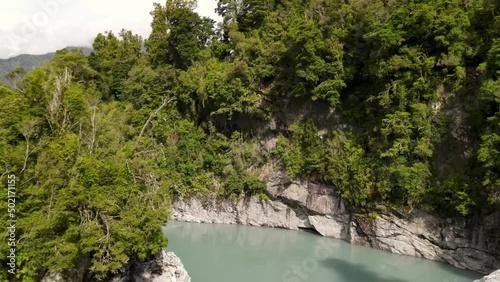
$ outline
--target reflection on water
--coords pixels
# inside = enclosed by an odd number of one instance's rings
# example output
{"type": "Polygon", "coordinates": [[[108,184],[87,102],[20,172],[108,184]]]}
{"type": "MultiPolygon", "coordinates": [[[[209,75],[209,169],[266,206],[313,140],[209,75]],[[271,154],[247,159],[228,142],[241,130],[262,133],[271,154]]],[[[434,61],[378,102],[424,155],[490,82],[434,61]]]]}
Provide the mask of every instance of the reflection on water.
{"type": "Polygon", "coordinates": [[[340,240],[325,238],[307,232],[268,228],[231,225],[185,223],[171,221],[164,231],[169,240],[168,250],[173,251],[180,257],[194,282],[257,282],[296,282],[300,281],[329,282],[367,281],[382,282],[469,282],[480,277],[477,273],[457,269],[445,264],[407,256],[401,256],[365,247],[355,246],[340,240]]]}

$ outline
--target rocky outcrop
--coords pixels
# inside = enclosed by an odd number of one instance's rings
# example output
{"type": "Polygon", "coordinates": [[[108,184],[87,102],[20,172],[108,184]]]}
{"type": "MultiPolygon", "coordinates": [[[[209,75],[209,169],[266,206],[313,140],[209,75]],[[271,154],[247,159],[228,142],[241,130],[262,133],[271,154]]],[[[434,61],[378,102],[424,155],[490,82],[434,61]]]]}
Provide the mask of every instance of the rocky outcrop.
{"type": "Polygon", "coordinates": [[[476,282],[500,282],[500,270],[498,270],[480,279],[473,281],[476,282]]]}
{"type": "Polygon", "coordinates": [[[49,272],[42,278],[41,282],[61,282],[72,281],[71,278],[67,277],[61,273],[55,272],[49,272]]]}
{"type": "Polygon", "coordinates": [[[310,224],[313,229],[323,236],[327,237],[331,237],[339,239],[346,239],[348,235],[348,226],[349,222],[348,220],[344,222],[336,220],[327,216],[321,216],[315,215],[317,216],[309,216],[308,219],[310,224]]]}
{"type": "MultiPolygon", "coordinates": [[[[365,245],[399,254],[421,257],[428,259],[446,262],[456,267],[469,269],[483,273],[487,273],[500,267],[500,261],[498,241],[494,244],[485,244],[488,236],[492,236],[499,240],[499,234],[487,234],[486,230],[491,232],[497,227],[484,224],[478,229],[473,228],[473,224],[468,224],[462,221],[444,220],[420,211],[415,211],[406,218],[399,217],[394,214],[379,216],[375,219],[353,218],[350,235],[350,241],[357,244],[365,245]],[[483,237],[480,241],[475,241],[473,237],[483,237]]],[[[489,217],[498,217],[494,214],[489,217]]]]}
{"type": "Polygon", "coordinates": [[[334,187],[302,181],[294,181],[281,172],[268,174],[263,178],[267,183],[267,191],[270,201],[263,200],[256,196],[232,200],[212,195],[205,195],[177,201],[172,204],[172,219],[181,221],[215,223],[237,224],[295,229],[312,229],[324,236],[341,239],[354,244],[369,246],[398,254],[414,256],[445,262],[460,268],[464,268],[484,273],[500,268],[500,213],[493,214],[478,222],[467,222],[463,219],[444,219],[416,210],[407,216],[396,212],[388,212],[372,218],[365,218],[353,215],[347,210],[343,201],[336,192],[334,187]]]}
{"type": "Polygon", "coordinates": [[[213,195],[204,195],[174,202],[172,206],[172,219],[181,221],[211,223],[238,224],[256,226],[276,227],[295,230],[300,229],[312,229],[325,236],[341,239],[346,239],[348,235],[350,216],[343,202],[332,187],[305,182],[293,182],[285,175],[280,173],[271,176],[267,183],[268,194],[271,200],[264,200],[256,196],[231,200],[213,195]]]}
{"type": "MultiPolygon", "coordinates": [[[[191,282],[191,279],[179,258],[172,252],[166,252],[162,250],[151,260],[145,262],[135,263],[131,263],[125,266],[120,273],[109,279],[108,281],[115,282],[127,282],[131,281],[140,282],[191,282]]],[[[98,281],[90,277],[85,277],[84,270],[82,274],[79,270],[72,270],[66,273],[49,273],[45,275],[41,281],[44,282],[65,282],[88,281],[98,281]]]]}
{"type": "Polygon", "coordinates": [[[235,200],[231,200],[211,195],[192,198],[186,200],[173,203],[172,219],[181,221],[211,223],[238,224],[256,226],[262,226],[283,228],[296,230],[303,226],[307,226],[305,222],[298,217],[294,210],[283,203],[276,201],[266,201],[261,199],[257,196],[235,200]]]}
{"type": "Polygon", "coordinates": [[[63,272],[49,272],[45,274],[41,280],[41,282],[80,282],[88,280],[88,270],[90,266],[90,262],[91,262],[89,257],[81,257],[77,265],[74,269],[67,270],[63,272]]]}
{"type": "Polygon", "coordinates": [[[130,281],[141,282],[191,282],[191,279],[179,258],[172,252],[166,252],[163,250],[157,254],[153,260],[141,263],[134,264],[124,273],[111,279],[112,282],[126,282],[130,281]]]}

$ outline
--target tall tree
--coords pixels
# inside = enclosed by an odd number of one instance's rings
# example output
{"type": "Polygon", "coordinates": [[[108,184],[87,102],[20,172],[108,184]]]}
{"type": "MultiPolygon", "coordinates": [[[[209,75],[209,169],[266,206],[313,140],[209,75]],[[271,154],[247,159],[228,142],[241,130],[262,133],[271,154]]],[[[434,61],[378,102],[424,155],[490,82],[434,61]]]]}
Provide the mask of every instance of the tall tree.
{"type": "Polygon", "coordinates": [[[26,74],[26,71],[22,68],[16,68],[16,69],[12,71],[5,75],[5,78],[9,80],[12,85],[14,85],[15,88],[16,86],[16,90],[23,91],[22,87],[19,83],[21,82],[23,78],[26,74]]]}
{"type": "Polygon", "coordinates": [[[127,79],[128,73],[140,57],[143,41],[139,35],[135,35],[130,31],[126,30],[122,30],[117,37],[110,31],[98,34],[94,41],[93,46],[94,51],[90,54],[89,59],[90,65],[99,72],[100,76],[99,86],[101,91],[105,94],[105,98],[110,97],[120,98],[123,92],[123,82],[127,79]]]}
{"type": "Polygon", "coordinates": [[[213,27],[214,21],[207,18],[202,18],[193,10],[196,6],[196,1],[176,0],[168,0],[165,7],[155,3],[155,8],[151,15],[153,16],[152,27],[152,32],[146,44],[153,66],[156,66],[169,64],[178,69],[187,69],[198,56],[200,51],[206,46],[213,34],[213,27]]]}

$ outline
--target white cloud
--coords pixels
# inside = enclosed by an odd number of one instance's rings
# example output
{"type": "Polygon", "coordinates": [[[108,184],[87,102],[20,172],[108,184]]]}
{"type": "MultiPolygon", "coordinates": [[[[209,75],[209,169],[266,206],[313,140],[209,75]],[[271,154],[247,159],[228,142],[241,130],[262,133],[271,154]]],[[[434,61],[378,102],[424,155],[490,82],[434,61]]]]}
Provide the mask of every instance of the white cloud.
{"type": "MultiPolygon", "coordinates": [[[[151,17],[149,13],[153,8],[154,1],[162,3],[166,1],[150,0],[24,0],[20,1],[10,1],[3,3],[0,13],[0,59],[24,53],[39,54],[50,52],[69,46],[90,46],[93,39],[100,31],[113,30],[116,34],[123,28],[132,30],[145,38],[149,36],[151,17]]],[[[218,0],[199,0],[197,12],[201,15],[210,17],[219,20],[214,11],[218,0]]]]}

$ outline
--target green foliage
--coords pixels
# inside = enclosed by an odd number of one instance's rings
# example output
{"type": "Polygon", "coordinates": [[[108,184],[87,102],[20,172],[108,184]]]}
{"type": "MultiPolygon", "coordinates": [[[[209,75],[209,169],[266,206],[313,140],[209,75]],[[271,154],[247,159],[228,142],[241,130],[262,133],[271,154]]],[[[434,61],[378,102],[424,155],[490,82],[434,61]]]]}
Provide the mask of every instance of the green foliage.
{"type": "Polygon", "coordinates": [[[295,85],[291,90],[291,94],[295,96],[312,96],[312,100],[321,99],[327,100],[333,108],[339,103],[340,91],[346,85],[342,79],[343,66],[342,65],[342,53],[341,46],[336,38],[323,38],[321,31],[313,21],[304,19],[291,15],[292,20],[286,39],[290,47],[284,59],[284,63],[292,64],[293,74],[285,74],[291,77],[291,85],[295,85]]]}
{"type": "Polygon", "coordinates": [[[99,85],[100,91],[104,93],[107,97],[118,97],[122,95],[124,91],[124,83],[128,76],[128,73],[134,65],[139,59],[143,41],[141,37],[132,33],[131,31],[123,30],[119,33],[119,39],[111,31],[104,34],[98,34],[93,43],[93,47],[94,51],[90,54],[89,59],[90,65],[99,72],[100,76],[99,85]]]}
{"type": "MultiPolygon", "coordinates": [[[[436,210],[451,214],[469,215],[480,209],[477,203],[489,199],[488,206],[496,205],[498,197],[497,168],[495,151],[498,146],[496,138],[498,102],[495,96],[498,91],[493,80],[483,80],[481,109],[469,107],[471,117],[474,110],[480,111],[484,120],[474,123],[483,126],[482,144],[477,152],[477,159],[483,167],[477,167],[466,173],[464,186],[459,182],[444,179],[440,172],[439,163],[442,153],[434,150],[447,129],[442,121],[447,114],[438,109],[453,95],[462,95],[461,99],[473,101],[473,86],[471,69],[477,68],[483,79],[489,76],[497,77],[496,39],[499,35],[494,26],[495,19],[484,13],[484,9],[494,11],[498,6],[488,4],[473,6],[468,11],[461,1],[425,1],[393,2],[385,6],[371,3],[369,11],[363,2],[336,7],[336,12],[322,13],[327,1],[314,1],[311,5],[320,17],[308,18],[308,8],[292,1],[286,4],[288,11],[275,10],[273,17],[285,16],[281,19],[291,41],[289,45],[300,44],[294,53],[282,45],[272,45],[278,57],[287,59],[280,61],[280,71],[273,70],[273,75],[279,79],[275,86],[284,83],[288,93],[329,101],[332,107],[341,106],[346,119],[359,122],[353,125],[355,130],[346,135],[336,132],[322,141],[313,134],[308,134],[314,142],[307,142],[303,132],[293,125],[289,134],[279,136],[275,156],[282,159],[289,175],[310,178],[334,184],[351,204],[362,207],[378,201],[386,201],[392,204],[423,207],[430,203],[436,210]],[[326,68],[334,71],[325,77],[336,77],[338,81],[326,81],[315,85],[321,78],[322,61],[327,62],[325,58],[344,58],[326,68]],[[475,36],[479,25],[492,37],[476,46],[475,36]],[[337,42],[343,45],[340,51],[326,56],[322,44],[331,47],[336,46],[337,42]],[[331,85],[329,94],[318,95],[322,85],[331,85]],[[474,181],[478,175],[485,175],[482,185],[474,181]],[[476,17],[481,17],[492,24],[487,26],[476,17]],[[436,178],[446,184],[434,185],[436,178]],[[439,196],[441,200],[434,201],[430,195],[439,196]],[[286,79],[275,75],[286,72],[286,79]],[[292,11],[304,12],[304,18],[292,11]],[[292,70],[299,79],[287,80],[294,77],[292,70]],[[327,18],[335,13],[338,18],[327,18]],[[480,185],[487,192],[482,194],[480,185]],[[299,60],[297,66],[290,63],[299,60]]],[[[269,17],[263,25],[276,30],[284,26],[269,17]]],[[[273,37],[271,32],[268,40],[285,41],[283,36],[273,37]]],[[[469,158],[470,166],[475,162],[475,158],[469,158]]]]}
{"type": "MultiPolygon", "coordinates": [[[[164,224],[168,216],[168,189],[151,181],[133,170],[132,165],[144,164],[149,160],[140,156],[128,157],[128,149],[138,131],[129,127],[130,116],[120,110],[121,105],[114,103],[104,104],[99,101],[101,95],[95,88],[95,71],[89,67],[87,60],[80,52],[60,51],[46,67],[38,69],[27,75],[23,82],[25,92],[17,93],[0,86],[0,101],[4,109],[0,122],[1,137],[0,148],[4,153],[0,158],[1,180],[4,184],[8,172],[17,175],[18,185],[17,198],[21,200],[16,205],[18,220],[15,232],[24,239],[16,249],[18,257],[18,280],[23,281],[37,280],[45,271],[65,271],[76,267],[88,258],[89,264],[85,266],[99,278],[106,278],[109,273],[117,271],[132,258],[144,259],[157,252],[167,243],[159,227],[164,224]]],[[[148,177],[157,178],[153,174],[147,173],[148,177]]]]}
{"type": "Polygon", "coordinates": [[[375,173],[375,167],[361,146],[352,141],[347,140],[347,136],[337,131],[329,141],[328,164],[328,172],[325,180],[330,181],[338,187],[342,196],[352,205],[364,207],[368,204],[376,187],[377,177],[375,173]]]}
{"type": "Polygon", "coordinates": [[[180,78],[182,89],[179,99],[185,108],[190,110],[187,112],[194,116],[201,115],[202,118],[210,120],[217,125],[224,126],[234,117],[232,116],[239,114],[251,117],[265,117],[264,109],[259,104],[259,98],[255,84],[255,79],[251,69],[244,62],[231,64],[210,59],[202,64],[194,64],[187,72],[181,73],[180,78]]]}
{"type": "MultiPolygon", "coordinates": [[[[46,64],[54,58],[55,52],[39,55],[23,54],[13,57],[6,59],[0,59],[0,82],[4,83],[8,87],[14,88],[18,87],[17,84],[17,78],[22,78],[23,75],[21,69],[28,73],[32,71],[36,68],[42,66],[46,64]],[[4,77],[10,73],[16,73],[16,81],[13,81],[4,77]]],[[[81,51],[86,55],[88,55],[92,49],[83,47],[84,48],[67,47],[66,50],[77,50],[81,51]]]]}
{"type": "Polygon", "coordinates": [[[325,158],[327,149],[320,133],[313,120],[309,118],[306,122],[297,124],[291,126],[292,134],[292,139],[289,140],[282,135],[278,139],[277,149],[275,152],[276,155],[284,160],[287,171],[288,174],[293,177],[300,176],[304,177],[308,176],[313,178],[317,178],[321,179],[325,173],[327,163],[325,158]]]}
{"type": "Polygon", "coordinates": [[[121,100],[132,103],[136,109],[140,109],[143,107],[156,107],[162,96],[168,93],[168,89],[171,89],[176,84],[175,79],[173,76],[173,69],[170,67],[153,69],[147,60],[147,56],[143,55],[129,71],[127,80],[124,82],[122,95],[120,97],[121,100]]]}
{"type": "Polygon", "coordinates": [[[199,53],[211,39],[213,33],[212,29],[215,22],[208,18],[203,18],[193,11],[194,7],[196,1],[176,0],[168,0],[165,6],[159,4],[155,4],[155,9],[150,13],[153,17],[152,28],[152,32],[145,44],[148,50],[152,65],[156,67],[162,65],[170,64],[179,69],[185,69],[190,66],[197,57],[199,53]]]}
{"type": "Polygon", "coordinates": [[[166,245],[166,241],[160,229],[168,217],[168,204],[171,199],[187,197],[200,193],[214,193],[233,198],[256,195],[269,202],[262,176],[272,165],[281,164],[289,176],[328,184],[334,187],[351,207],[374,219],[380,207],[404,210],[420,208],[452,216],[484,215],[500,208],[500,22],[498,1],[425,0],[393,1],[370,0],[348,1],[321,0],[303,1],[219,0],[217,10],[224,20],[216,29],[212,19],[200,17],[194,10],[196,0],[168,0],[165,5],[155,4],[152,13],[152,33],[145,42],[130,31],[123,30],[116,36],[110,31],[97,35],[93,43],[94,51],[87,57],[79,50],[59,50],[50,62],[25,74],[19,68],[9,75],[17,87],[13,90],[0,84],[0,151],[1,182],[10,171],[19,175],[20,198],[19,211],[19,281],[34,281],[48,271],[65,271],[85,262],[91,274],[104,280],[132,259],[144,259],[166,245]],[[267,152],[275,139],[277,144],[272,152],[267,152]]]}
{"type": "Polygon", "coordinates": [[[438,187],[434,189],[435,195],[433,201],[440,202],[441,208],[443,210],[449,214],[458,214],[465,216],[473,212],[477,205],[472,196],[474,192],[470,184],[470,179],[468,182],[463,175],[457,175],[447,179],[445,183],[440,183],[438,187]]]}
{"type": "Polygon", "coordinates": [[[271,203],[271,201],[269,197],[263,192],[262,192],[258,194],[259,198],[267,203],[271,203]]]}
{"type": "Polygon", "coordinates": [[[239,175],[231,174],[227,179],[224,184],[223,189],[223,195],[228,196],[235,195],[239,195],[243,194],[248,196],[256,194],[261,195],[265,191],[266,185],[261,181],[257,178],[252,176],[248,176],[243,178],[239,175]]]}

